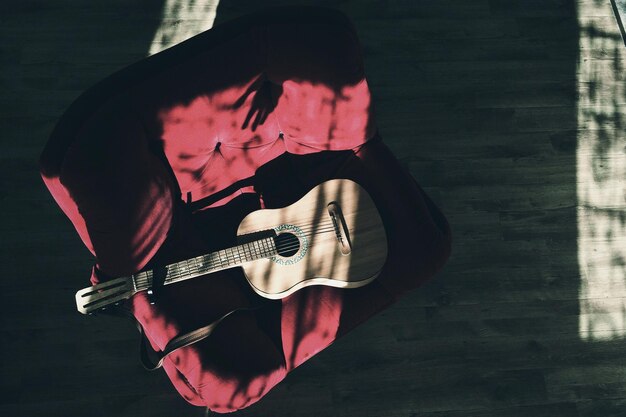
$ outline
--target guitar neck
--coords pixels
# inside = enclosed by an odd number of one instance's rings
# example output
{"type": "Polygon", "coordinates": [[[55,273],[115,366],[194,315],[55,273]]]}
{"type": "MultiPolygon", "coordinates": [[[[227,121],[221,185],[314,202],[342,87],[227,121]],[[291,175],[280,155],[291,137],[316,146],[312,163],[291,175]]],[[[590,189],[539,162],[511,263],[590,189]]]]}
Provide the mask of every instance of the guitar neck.
{"type": "Polygon", "coordinates": [[[273,237],[268,237],[214,252],[204,255],[167,265],[161,269],[144,271],[133,275],[132,278],[134,289],[138,291],[146,290],[152,287],[154,282],[162,281],[164,286],[214,272],[239,266],[247,262],[274,256],[278,253],[275,242],[273,237]],[[155,280],[155,274],[162,274],[159,280],[155,280]]]}

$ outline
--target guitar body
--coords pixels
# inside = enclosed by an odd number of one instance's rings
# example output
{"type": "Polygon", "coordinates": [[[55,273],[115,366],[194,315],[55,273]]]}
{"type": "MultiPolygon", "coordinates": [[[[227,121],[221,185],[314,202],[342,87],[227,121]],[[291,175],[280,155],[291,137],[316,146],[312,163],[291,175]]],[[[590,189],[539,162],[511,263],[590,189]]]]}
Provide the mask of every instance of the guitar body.
{"type": "Polygon", "coordinates": [[[387,258],[387,240],[385,230],[377,209],[368,193],[361,186],[350,180],[338,179],[325,182],[317,186],[296,202],[284,208],[259,210],[251,213],[242,220],[238,229],[241,242],[246,242],[246,237],[262,231],[273,230],[276,235],[275,241],[279,254],[270,258],[255,260],[242,265],[246,277],[253,289],[261,296],[272,299],[283,298],[306,286],[313,285],[325,285],[343,288],[356,288],[367,284],[378,276],[387,258]]]}

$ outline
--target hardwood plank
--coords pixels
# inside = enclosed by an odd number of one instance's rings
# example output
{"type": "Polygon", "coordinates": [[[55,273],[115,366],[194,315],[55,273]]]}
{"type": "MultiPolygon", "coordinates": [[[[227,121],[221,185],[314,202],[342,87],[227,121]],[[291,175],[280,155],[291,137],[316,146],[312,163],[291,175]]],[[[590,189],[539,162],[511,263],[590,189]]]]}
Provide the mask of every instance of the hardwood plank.
{"type": "MultiPolygon", "coordinates": [[[[362,43],[379,126],[384,140],[450,219],[455,239],[452,258],[438,277],[350,333],[298,369],[259,403],[233,415],[487,417],[552,416],[609,417],[626,415],[623,350],[623,307],[626,303],[621,253],[623,245],[622,177],[581,185],[586,180],[619,174],[624,160],[624,48],[610,2],[523,0],[325,0],[316,3],[345,11],[354,21],[362,43]],[[582,332],[581,322],[613,324],[582,332]],[[611,217],[610,233],[593,222],[611,217]],[[597,187],[603,195],[615,195],[611,204],[592,193],[597,187]],[[584,269],[596,268],[602,273],[589,275],[584,269]]],[[[135,356],[137,334],[130,323],[112,318],[79,316],[73,305],[73,292],[86,285],[93,259],[46,191],[37,172],[37,157],[61,113],[85,89],[116,70],[147,56],[159,23],[191,28],[203,17],[162,18],[164,1],[92,0],[25,0],[0,3],[0,140],[4,146],[0,156],[0,301],[3,307],[0,323],[5,336],[1,352],[0,415],[15,415],[104,416],[201,416],[205,412],[185,404],[163,373],[144,373],[135,356]]],[[[270,4],[313,4],[309,2],[225,0],[218,7],[216,24],[270,4]]]]}

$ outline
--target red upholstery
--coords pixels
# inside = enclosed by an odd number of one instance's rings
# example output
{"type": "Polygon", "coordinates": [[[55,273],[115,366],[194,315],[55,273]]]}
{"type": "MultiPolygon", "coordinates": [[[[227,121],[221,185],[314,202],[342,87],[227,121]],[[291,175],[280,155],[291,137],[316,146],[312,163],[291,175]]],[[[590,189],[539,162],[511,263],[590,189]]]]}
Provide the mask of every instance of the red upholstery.
{"type": "MultiPolygon", "coordinates": [[[[281,301],[263,301],[261,309],[237,313],[223,322],[209,338],[171,354],[163,365],[178,391],[190,402],[222,413],[246,407],[259,399],[287,373],[406,292],[432,277],[443,265],[450,253],[450,232],[445,218],[398,163],[377,135],[358,41],[349,20],[336,11],[309,8],[280,8],[254,14],[216,28],[120,72],[83,94],[62,117],[41,157],[41,169],[45,183],[95,257],[100,277],[124,275],[234,244],[238,222],[251,210],[289,205],[318,183],[331,178],[353,178],[368,190],[380,210],[389,238],[389,258],[380,277],[361,289],[347,290],[310,286],[281,301]]],[[[153,348],[161,350],[174,336],[205,325],[232,309],[260,302],[237,268],[165,287],[156,305],[149,304],[144,293],[137,294],[127,305],[144,328],[153,348]]]]}

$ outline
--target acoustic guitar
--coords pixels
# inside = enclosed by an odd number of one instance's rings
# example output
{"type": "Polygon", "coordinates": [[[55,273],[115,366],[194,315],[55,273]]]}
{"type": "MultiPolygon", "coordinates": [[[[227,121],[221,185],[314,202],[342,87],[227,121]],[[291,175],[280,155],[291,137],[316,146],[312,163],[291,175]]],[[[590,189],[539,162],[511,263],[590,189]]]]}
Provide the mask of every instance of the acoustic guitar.
{"type": "Polygon", "coordinates": [[[230,268],[241,267],[248,282],[258,295],[271,299],[283,298],[304,287],[312,285],[324,285],[342,288],[356,288],[366,285],[378,276],[387,258],[387,242],[386,233],[378,211],[369,194],[359,185],[351,180],[337,179],[319,184],[298,201],[286,207],[275,209],[263,209],[252,212],[243,219],[238,228],[238,245],[168,265],[160,269],[142,271],[127,277],[116,278],[76,292],[76,300],[78,311],[84,314],[89,314],[129,298],[141,291],[151,291],[155,283],[167,285],[230,268]]]}

